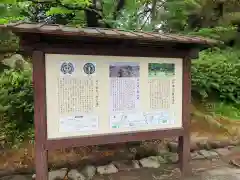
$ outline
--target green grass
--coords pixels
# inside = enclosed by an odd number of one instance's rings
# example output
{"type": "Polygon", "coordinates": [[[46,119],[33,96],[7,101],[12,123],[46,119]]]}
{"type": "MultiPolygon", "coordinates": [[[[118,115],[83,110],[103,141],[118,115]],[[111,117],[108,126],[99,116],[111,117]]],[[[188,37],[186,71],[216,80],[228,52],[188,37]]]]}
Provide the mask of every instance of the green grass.
{"type": "Polygon", "coordinates": [[[234,106],[230,104],[226,104],[222,102],[220,103],[214,103],[213,108],[213,110],[212,110],[215,115],[219,116],[226,117],[231,120],[235,120],[240,121],[240,109],[235,107],[234,106]]]}

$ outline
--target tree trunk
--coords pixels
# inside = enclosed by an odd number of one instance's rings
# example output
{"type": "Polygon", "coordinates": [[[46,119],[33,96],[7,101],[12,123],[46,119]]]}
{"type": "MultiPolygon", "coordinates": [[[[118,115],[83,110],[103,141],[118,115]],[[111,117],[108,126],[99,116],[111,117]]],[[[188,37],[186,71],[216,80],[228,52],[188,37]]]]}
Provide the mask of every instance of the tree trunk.
{"type": "Polygon", "coordinates": [[[240,46],[240,21],[239,24],[237,26],[237,31],[236,44],[239,48],[240,46]]]}
{"type": "Polygon", "coordinates": [[[155,27],[156,15],[156,12],[157,0],[153,0],[152,2],[151,17],[152,28],[154,31],[155,27]]]}

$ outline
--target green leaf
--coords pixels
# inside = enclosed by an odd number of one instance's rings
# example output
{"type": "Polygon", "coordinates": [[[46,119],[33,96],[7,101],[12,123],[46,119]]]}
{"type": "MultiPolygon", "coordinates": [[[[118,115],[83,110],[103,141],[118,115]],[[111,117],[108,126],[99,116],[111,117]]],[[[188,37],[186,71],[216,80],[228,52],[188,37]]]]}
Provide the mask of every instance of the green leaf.
{"type": "Polygon", "coordinates": [[[49,11],[48,11],[45,13],[49,16],[55,15],[59,15],[60,14],[61,15],[74,13],[73,12],[72,10],[69,10],[63,7],[51,7],[49,11]]]}

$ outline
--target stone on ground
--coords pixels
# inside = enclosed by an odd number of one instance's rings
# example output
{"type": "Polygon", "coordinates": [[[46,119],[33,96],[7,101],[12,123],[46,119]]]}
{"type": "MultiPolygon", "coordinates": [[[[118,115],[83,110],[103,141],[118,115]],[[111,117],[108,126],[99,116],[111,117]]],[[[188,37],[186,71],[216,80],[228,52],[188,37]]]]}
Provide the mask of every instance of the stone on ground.
{"type": "Polygon", "coordinates": [[[62,168],[62,169],[51,171],[49,173],[49,180],[55,180],[57,178],[62,178],[62,179],[66,176],[67,172],[67,168],[62,168]]]}
{"type": "Polygon", "coordinates": [[[168,153],[169,151],[168,147],[163,145],[159,145],[157,148],[157,154],[162,155],[168,153]]]}
{"type": "Polygon", "coordinates": [[[231,145],[227,147],[230,151],[231,150],[235,148],[236,147],[231,145]]]}
{"type": "Polygon", "coordinates": [[[91,179],[96,173],[96,167],[95,166],[87,165],[89,166],[85,166],[81,172],[87,179],[91,179]]]}
{"type": "Polygon", "coordinates": [[[231,151],[227,148],[220,148],[213,150],[221,156],[227,156],[231,154],[231,151]]]}
{"type": "Polygon", "coordinates": [[[173,164],[177,163],[179,158],[177,153],[169,153],[165,155],[164,158],[165,159],[170,163],[174,163],[173,164]]]}
{"type": "Polygon", "coordinates": [[[174,153],[178,152],[178,143],[176,142],[169,142],[168,145],[169,151],[174,153]]]}
{"type": "Polygon", "coordinates": [[[121,160],[123,161],[118,161],[112,162],[117,168],[119,171],[129,171],[135,169],[135,165],[136,167],[140,165],[138,164],[139,165],[133,163],[137,163],[130,160],[121,160]]]}
{"type": "Polygon", "coordinates": [[[192,153],[191,154],[191,159],[194,160],[200,160],[205,159],[205,157],[199,153],[198,152],[194,152],[192,153]]]}
{"type": "Polygon", "coordinates": [[[177,153],[174,153],[170,155],[169,158],[170,162],[173,163],[177,163],[179,159],[179,157],[177,153]]]}
{"type": "Polygon", "coordinates": [[[209,141],[211,148],[215,149],[222,148],[223,148],[229,145],[229,142],[227,141],[211,141],[210,143],[209,141]]]}
{"type": "Polygon", "coordinates": [[[86,180],[87,178],[81,173],[76,169],[73,169],[69,171],[68,174],[68,178],[70,178],[72,180],[86,180]]]}
{"type": "Polygon", "coordinates": [[[142,166],[142,167],[149,168],[159,168],[160,166],[159,160],[158,157],[153,156],[149,156],[151,157],[144,158],[139,161],[142,166]]]}
{"type": "Polygon", "coordinates": [[[108,164],[110,165],[101,166],[97,167],[97,172],[100,174],[108,174],[117,173],[118,171],[118,169],[112,164],[108,164]]]}
{"type": "Polygon", "coordinates": [[[135,160],[132,160],[133,166],[135,169],[139,169],[140,168],[139,161],[135,160]]]}
{"type": "Polygon", "coordinates": [[[199,148],[200,149],[207,149],[207,150],[211,149],[211,148],[207,140],[203,140],[199,142],[198,141],[197,145],[199,148]]]}
{"type": "Polygon", "coordinates": [[[168,162],[161,156],[157,156],[158,160],[160,164],[166,164],[168,162]]]}
{"type": "Polygon", "coordinates": [[[201,150],[198,152],[206,158],[209,159],[213,159],[218,157],[218,154],[216,152],[212,151],[205,150],[201,150]]]}

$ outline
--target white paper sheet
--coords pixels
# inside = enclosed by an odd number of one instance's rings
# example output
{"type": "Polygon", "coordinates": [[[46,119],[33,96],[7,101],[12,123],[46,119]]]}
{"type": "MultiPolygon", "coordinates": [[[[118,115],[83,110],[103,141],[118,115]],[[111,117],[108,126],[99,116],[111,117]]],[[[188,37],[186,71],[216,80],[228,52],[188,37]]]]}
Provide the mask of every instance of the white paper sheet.
{"type": "Polygon", "coordinates": [[[139,72],[140,68],[138,63],[129,63],[125,62],[125,63],[121,62],[123,63],[118,63],[110,64],[109,68],[110,88],[110,112],[114,112],[135,111],[139,110],[140,104],[140,98],[139,93],[140,95],[139,78],[139,72]]]}
{"type": "Polygon", "coordinates": [[[88,115],[76,115],[78,116],[73,116],[62,118],[60,119],[59,130],[61,132],[71,132],[88,131],[93,131],[98,129],[98,116],[88,115]]]}

